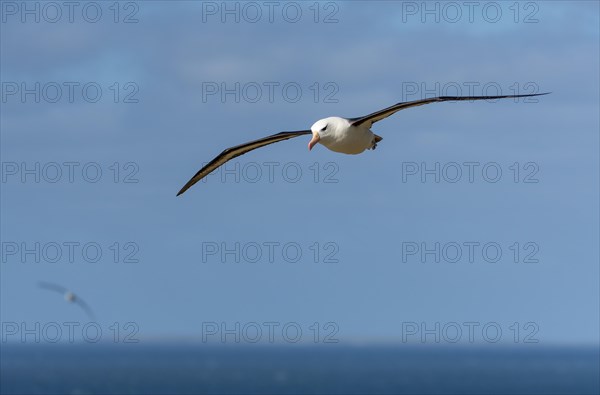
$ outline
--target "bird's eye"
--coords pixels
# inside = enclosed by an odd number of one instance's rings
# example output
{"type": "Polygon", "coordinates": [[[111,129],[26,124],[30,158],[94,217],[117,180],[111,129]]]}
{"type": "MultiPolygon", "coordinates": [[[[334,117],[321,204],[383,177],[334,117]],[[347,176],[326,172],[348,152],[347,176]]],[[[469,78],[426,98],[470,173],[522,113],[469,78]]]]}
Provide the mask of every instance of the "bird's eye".
{"type": "Polygon", "coordinates": [[[321,131],[325,131],[327,128],[327,124],[325,127],[321,129],[321,131]]]}

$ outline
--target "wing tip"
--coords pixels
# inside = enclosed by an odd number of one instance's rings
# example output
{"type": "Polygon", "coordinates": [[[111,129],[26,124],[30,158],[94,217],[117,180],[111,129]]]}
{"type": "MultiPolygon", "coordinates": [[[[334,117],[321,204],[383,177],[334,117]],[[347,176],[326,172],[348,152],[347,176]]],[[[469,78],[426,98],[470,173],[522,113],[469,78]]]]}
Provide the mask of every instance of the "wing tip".
{"type": "Polygon", "coordinates": [[[517,96],[525,97],[528,96],[536,96],[547,95],[553,92],[543,92],[545,93],[540,93],[526,94],[514,95],[517,96]]]}
{"type": "Polygon", "coordinates": [[[198,181],[199,180],[194,180],[194,178],[193,178],[185,184],[179,191],[176,195],[176,197],[181,195],[184,193],[198,181]]]}

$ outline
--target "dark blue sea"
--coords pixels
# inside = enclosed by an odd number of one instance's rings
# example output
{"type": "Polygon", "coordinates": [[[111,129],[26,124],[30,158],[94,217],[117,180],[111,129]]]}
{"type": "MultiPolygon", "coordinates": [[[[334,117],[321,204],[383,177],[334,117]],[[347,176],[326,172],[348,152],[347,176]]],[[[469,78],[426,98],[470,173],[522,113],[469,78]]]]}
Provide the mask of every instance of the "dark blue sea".
{"type": "Polygon", "coordinates": [[[598,348],[530,347],[526,348],[486,347],[350,346],[315,347],[265,346],[212,346],[193,344],[162,344],[108,345],[104,344],[38,345],[1,344],[1,394],[250,394],[262,393],[279,394],[562,394],[600,394],[598,348]]]}

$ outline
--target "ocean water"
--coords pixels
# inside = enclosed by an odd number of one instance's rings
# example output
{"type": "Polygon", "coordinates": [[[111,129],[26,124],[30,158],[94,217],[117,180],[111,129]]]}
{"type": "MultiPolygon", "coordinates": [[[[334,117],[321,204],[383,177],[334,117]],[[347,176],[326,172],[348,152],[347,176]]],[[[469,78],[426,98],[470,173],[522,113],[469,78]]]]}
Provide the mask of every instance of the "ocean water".
{"type": "Polygon", "coordinates": [[[351,394],[600,394],[600,367],[598,348],[527,347],[523,349],[494,347],[342,346],[213,346],[194,344],[137,344],[119,345],[93,344],[77,345],[26,345],[2,344],[0,359],[0,389],[3,394],[186,394],[198,393],[219,394],[241,393],[322,394],[326,393],[351,394]]]}

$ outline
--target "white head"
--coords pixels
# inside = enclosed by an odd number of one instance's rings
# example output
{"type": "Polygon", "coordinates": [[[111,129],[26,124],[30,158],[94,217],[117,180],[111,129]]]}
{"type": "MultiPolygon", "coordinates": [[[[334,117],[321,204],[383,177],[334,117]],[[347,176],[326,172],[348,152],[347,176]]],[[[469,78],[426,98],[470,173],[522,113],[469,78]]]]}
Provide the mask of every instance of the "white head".
{"type": "Polygon", "coordinates": [[[313,136],[308,145],[310,151],[321,139],[325,138],[332,133],[335,126],[333,120],[334,116],[329,118],[319,120],[312,125],[311,130],[313,136]]]}

